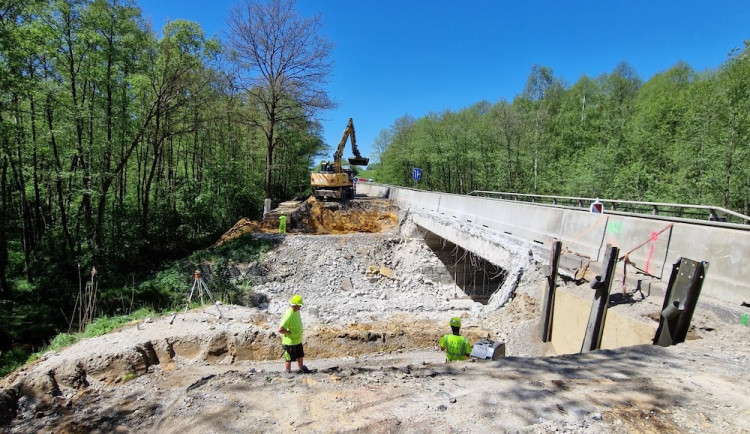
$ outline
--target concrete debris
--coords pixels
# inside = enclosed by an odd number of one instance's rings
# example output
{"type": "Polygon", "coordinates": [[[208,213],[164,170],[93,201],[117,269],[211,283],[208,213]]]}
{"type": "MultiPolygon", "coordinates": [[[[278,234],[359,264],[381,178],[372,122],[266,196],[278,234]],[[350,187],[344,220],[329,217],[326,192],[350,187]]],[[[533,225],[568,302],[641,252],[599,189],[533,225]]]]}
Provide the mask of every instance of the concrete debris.
{"type": "MultiPolygon", "coordinates": [[[[694,338],[671,348],[649,345],[553,357],[551,346],[538,341],[543,276],[537,256],[522,246],[504,246],[509,278],[485,305],[469,298],[425,242],[422,229],[411,218],[420,212],[401,213],[386,201],[372,202],[357,200],[348,211],[303,203],[291,207],[286,237],[274,233],[274,222],[239,223],[219,241],[226,242],[254,225],[260,232],[245,232],[279,241],[259,264],[231,264],[235,277],[244,280],[260,298],[251,306],[221,305],[230,320],[208,322],[200,309],[189,311],[170,327],[158,320],[124,327],[116,333],[82,341],[42,358],[0,381],[0,429],[4,432],[155,432],[186,434],[208,432],[518,432],[743,432],[750,423],[750,405],[742,398],[750,387],[750,346],[745,325],[720,323],[710,311],[696,309],[694,338]],[[294,293],[303,295],[305,363],[313,373],[285,375],[277,326],[294,293]],[[447,363],[437,344],[452,316],[462,317],[462,334],[475,344],[482,338],[505,343],[506,358],[447,363]],[[326,219],[325,212],[349,213],[319,236],[300,236],[306,230],[318,230],[315,218],[326,219]],[[358,209],[383,224],[379,232],[355,231],[361,217],[351,217],[358,209]]],[[[590,290],[561,280],[558,290],[590,296],[590,290]]],[[[646,308],[649,300],[619,307],[636,311],[646,308]]],[[[442,224],[457,226],[446,217],[442,224]]]]}

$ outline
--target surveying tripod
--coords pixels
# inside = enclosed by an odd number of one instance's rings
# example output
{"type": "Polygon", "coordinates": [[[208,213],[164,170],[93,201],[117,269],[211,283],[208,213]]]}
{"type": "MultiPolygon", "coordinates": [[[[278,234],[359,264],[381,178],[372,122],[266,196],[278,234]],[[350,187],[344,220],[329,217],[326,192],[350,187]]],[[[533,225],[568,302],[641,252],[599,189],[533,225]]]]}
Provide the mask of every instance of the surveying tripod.
{"type": "Polygon", "coordinates": [[[185,309],[183,316],[183,322],[185,317],[187,310],[189,306],[194,292],[197,286],[199,296],[201,300],[201,306],[204,307],[203,295],[203,291],[205,291],[207,295],[216,307],[219,314],[219,318],[224,318],[218,305],[216,301],[209,290],[204,281],[200,270],[195,270],[194,275],[194,280],[187,303],[185,309]]]}

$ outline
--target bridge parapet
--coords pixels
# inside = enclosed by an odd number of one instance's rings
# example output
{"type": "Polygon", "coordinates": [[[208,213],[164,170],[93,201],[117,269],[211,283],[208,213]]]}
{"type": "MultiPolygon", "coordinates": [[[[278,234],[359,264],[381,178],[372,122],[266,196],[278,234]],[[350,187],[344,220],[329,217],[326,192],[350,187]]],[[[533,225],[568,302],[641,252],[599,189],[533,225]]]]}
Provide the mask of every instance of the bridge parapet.
{"type": "Polygon", "coordinates": [[[750,258],[750,231],[734,227],[747,225],[706,225],[680,218],[607,212],[598,215],[580,209],[519,201],[431,192],[371,183],[358,185],[358,192],[377,197],[390,198],[403,208],[415,207],[491,231],[523,239],[544,246],[550,246],[552,240],[557,239],[563,242],[563,251],[599,261],[603,255],[607,243],[619,246],[623,256],[627,255],[628,264],[667,283],[672,263],[682,257],[709,262],[709,268],[703,288],[703,294],[737,305],[750,301],[750,268],[743,264],[742,258],[750,258]]]}

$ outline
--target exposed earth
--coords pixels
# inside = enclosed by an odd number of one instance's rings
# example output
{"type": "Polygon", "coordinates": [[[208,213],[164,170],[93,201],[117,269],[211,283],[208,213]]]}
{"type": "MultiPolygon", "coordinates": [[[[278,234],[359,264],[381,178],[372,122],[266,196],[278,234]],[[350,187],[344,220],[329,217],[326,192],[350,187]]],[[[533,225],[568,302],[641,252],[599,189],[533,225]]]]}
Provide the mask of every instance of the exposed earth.
{"type": "MultiPolygon", "coordinates": [[[[405,214],[384,201],[359,200],[344,210],[326,209],[311,201],[291,210],[288,235],[273,234],[276,223],[241,221],[216,244],[227,242],[243,233],[280,240],[261,263],[235,264],[235,278],[251,286],[260,304],[256,307],[206,304],[203,308],[131,324],[111,334],[86,340],[43,358],[2,379],[0,386],[0,426],[7,432],[145,432],[174,433],[249,432],[582,432],[605,433],[750,432],[750,328],[716,314],[716,310],[737,312],[738,308],[702,298],[693,320],[693,328],[687,342],[667,348],[648,345],[559,356],[539,338],[543,272],[531,253],[507,302],[501,307],[472,300],[457,286],[446,266],[424,241],[423,234],[405,214]],[[314,371],[310,374],[284,373],[277,325],[292,294],[302,294],[306,365],[314,371]],[[463,317],[462,333],[475,342],[483,338],[505,343],[506,357],[494,361],[475,359],[447,364],[436,345],[451,316],[463,317]],[[721,309],[701,308],[709,303],[721,309]]],[[[650,322],[658,315],[662,299],[647,297],[643,302],[612,307],[650,322]]],[[[579,291],[587,282],[566,279],[559,290],[579,291]]],[[[210,269],[203,272],[210,287],[210,269]]]]}

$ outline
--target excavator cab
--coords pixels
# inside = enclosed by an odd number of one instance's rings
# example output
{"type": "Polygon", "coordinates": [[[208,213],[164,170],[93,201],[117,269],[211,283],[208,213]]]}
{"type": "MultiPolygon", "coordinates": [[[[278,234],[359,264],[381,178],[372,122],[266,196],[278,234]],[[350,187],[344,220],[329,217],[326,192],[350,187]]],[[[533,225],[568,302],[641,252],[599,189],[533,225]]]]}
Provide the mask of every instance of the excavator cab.
{"type": "Polygon", "coordinates": [[[356,139],[353,120],[350,118],[337,148],[332,162],[323,162],[319,172],[311,174],[311,189],[314,196],[320,200],[330,199],[341,200],[347,200],[355,197],[354,170],[350,167],[346,169],[342,166],[342,159],[343,153],[347,140],[351,139],[352,150],[355,156],[347,159],[351,166],[366,166],[369,162],[369,158],[365,158],[361,156],[356,145],[356,139]]]}

